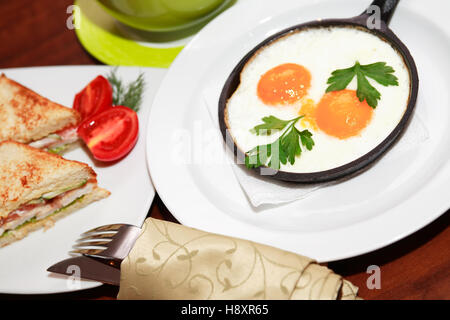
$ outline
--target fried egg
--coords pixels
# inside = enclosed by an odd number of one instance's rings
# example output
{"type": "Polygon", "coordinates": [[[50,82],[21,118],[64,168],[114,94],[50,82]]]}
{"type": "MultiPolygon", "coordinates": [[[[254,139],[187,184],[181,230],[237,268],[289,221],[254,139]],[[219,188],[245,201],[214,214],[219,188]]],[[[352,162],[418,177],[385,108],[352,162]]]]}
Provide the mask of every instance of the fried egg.
{"type": "Polygon", "coordinates": [[[240,74],[240,84],[227,103],[225,111],[225,120],[229,133],[240,150],[245,153],[257,146],[275,141],[282,132],[267,136],[254,134],[249,130],[262,123],[262,117],[274,116],[285,121],[304,116],[295,126],[300,130],[308,129],[312,133],[315,145],[311,152],[302,147],[303,151],[294,164],[286,163],[279,170],[296,173],[307,173],[324,171],[339,167],[359,158],[369,152],[382,142],[394,129],[403,117],[408,105],[411,81],[407,67],[402,57],[389,43],[370,33],[361,29],[346,27],[332,27],[330,28],[312,28],[289,34],[260,49],[247,63],[240,74]],[[361,65],[384,61],[395,70],[394,74],[398,79],[398,86],[384,86],[371,79],[368,80],[382,95],[375,109],[369,106],[365,100],[360,102],[356,94],[357,84],[356,76],[344,90],[326,93],[328,79],[334,70],[352,67],[358,61],[361,65]]]}

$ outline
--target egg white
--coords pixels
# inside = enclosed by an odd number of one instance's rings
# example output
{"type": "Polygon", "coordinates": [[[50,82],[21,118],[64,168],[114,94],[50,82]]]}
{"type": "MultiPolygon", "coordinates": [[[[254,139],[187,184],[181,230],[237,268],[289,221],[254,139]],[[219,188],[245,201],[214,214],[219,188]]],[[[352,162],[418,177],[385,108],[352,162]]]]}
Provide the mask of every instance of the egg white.
{"type": "MultiPolygon", "coordinates": [[[[319,129],[316,131],[297,123],[299,129],[310,129],[315,143],[313,150],[309,151],[304,148],[301,156],[296,158],[295,164],[282,165],[280,170],[288,172],[303,173],[317,172],[332,169],[346,164],[368,153],[384,140],[400,122],[409,102],[410,82],[409,72],[402,57],[391,45],[372,34],[359,29],[344,27],[309,29],[286,36],[260,50],[247,64],[241,74],[241,84],[227,103],[226,118],[228,129],[236,144],[245,153],[256,146],[274,141],[279,134],[268,136],[258,136],[250,132],[251,128],[262,123],[261,118],[272,115],[283,120],[292,119],[299,116],[298,112],[301,106],[301,101],[293,105],[267,106],[257,97],[257,86],[261,76],[269,70],[283,63],[294,63],[305,66],[311,73],[311,86],[305,98],[312,99],[317,104],[326,91],[328,78],[333,70],[351,67],[358,61],[363,65],[378,62],[385,62],[395,70],[394,75],[398,78],[399,86],[385,87],[370,79],[370,83],[382,94],[369,124],[359,135],[343,140],[327,135],[319,129]]],[[[356,76],[347,88],[356,90],[356,76]]]]}

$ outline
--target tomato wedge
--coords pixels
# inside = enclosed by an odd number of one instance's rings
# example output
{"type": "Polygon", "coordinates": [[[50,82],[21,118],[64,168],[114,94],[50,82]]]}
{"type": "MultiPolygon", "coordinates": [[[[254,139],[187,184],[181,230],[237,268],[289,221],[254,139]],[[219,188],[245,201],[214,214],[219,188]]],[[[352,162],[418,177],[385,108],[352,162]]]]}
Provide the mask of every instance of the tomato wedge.
{"type": "Polygon", "coordinates": [[[137,113],[129,108],[124,106],[114,106],[105,111],[83,121],[78,128],[77,132],[80,137],[85,143],[96,159],[105,162],[118,160],[128,154],[134,147],[138,139],[139,125],[137,113]]]}
{"type": "Polygon", "coordinates": [[[83,120],[101,112],[112,106],[113,95],[113,91],[111,85],[107,79],[102,76],[98,76],[93,80],[80,92],[75,96],[73,107],[76,110],[80,113],[83,120]]]}

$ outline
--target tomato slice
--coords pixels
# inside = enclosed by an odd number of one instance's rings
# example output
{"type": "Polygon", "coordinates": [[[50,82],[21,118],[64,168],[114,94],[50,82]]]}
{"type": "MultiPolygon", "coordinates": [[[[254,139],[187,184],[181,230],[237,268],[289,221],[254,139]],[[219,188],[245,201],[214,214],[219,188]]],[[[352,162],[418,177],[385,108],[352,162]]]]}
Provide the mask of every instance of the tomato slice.
{"type": "Polygon", "coordinates": [[[102,76],[98,76],[93,80],[80,92],[75,96],[73,107],[76,110],[80,113],[83,120],[101,112],[112,106],[113,95],[113,91],[111,85],[107,79],[102,76]]]}
{"type": "Polygon", "coordinates": [[[104,162],[117,160],[128,154],[134,147],[138,139],[139,125],[137,113],[129,108],[124,106],[114,106],[105,111],[83,121],[78,128],[77,132],[80,137],[85,143],[96,159],[104,162]]]}

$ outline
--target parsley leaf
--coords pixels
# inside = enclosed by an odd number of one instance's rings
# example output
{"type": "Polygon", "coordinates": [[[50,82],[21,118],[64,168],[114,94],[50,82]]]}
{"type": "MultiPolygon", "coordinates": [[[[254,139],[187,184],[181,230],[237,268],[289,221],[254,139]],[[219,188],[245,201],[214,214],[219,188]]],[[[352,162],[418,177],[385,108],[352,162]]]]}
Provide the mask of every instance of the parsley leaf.
{"type": "Polygon", "coordinates": [[[371,64],[365,65],[360,65],[360,69],[363,71],[366,76],[371,78],[375,80],[379,83],[385,86],[389,86],[390,85],[394,86],[398,86],[398,81],[397,77],[391,74],[395,72],[393,68],[389,66],[387,66],[385,62],[379,62],[371,64]]]}
{"type": "Polygon", "coordinates": [[[270,144],[264,145],[260,145],[247,152],[245,159],[245,164],[247,168],[256,168],[267,164],[271,168],[277,170],[281,168],[281,163],[286,164],[287,162],[287,157],[285,153],[281,148],[281,141],[282,140],[278,139],[270,144]]]}
{"type": "Polygon", "coordinates": [[[307,130],[302,130],[304,131],[299,132],[299,134],[301,138],[302,145],[304,145],[307,149],[307,150],[311,151],[315,144],[313,139],[312,138],[312,133],[307,130]]]}
{"type": "Polygon", "coordinates": [[[281,145],[283,150],[286,150],[288,160],[290,164],[294,164],[296,156],[300,156],[302,151],[300,146],[299,135],[299,131],[295,128],[293,127],[283,138],[281,141],[281,145]]]}
{"type": "Polygon", "coordinates": [[[358,67],[356,71],[357,81],[357,89],[358,87],[356,94],[360,101],[362,101],[366,100],[370,107],[374,108],[376,107],[381,96],[380,92],[373,87],[369,82],[365,76],[360,71],[358,67]]]}
{"type": "Polygon", "coordinates": [[[329,85],[326,92],[336,91],[345,89],[355,76],[357,77],[357,95],[360,101],[366,100],[369,106],[375,109],[381,97],[381,95],[379,91],[371,85],[367,78],[370,78],[384,86],[398,86],[398,78],[393,73],[395,72],[393,68],[389,66],[388,67],[384,61],[366,65],[362,65],[357,61],[354,66],[346,69],[340,69],[333,71],[327,82],[329,85]]]}
{"type": "Polygon", "coordinates": [[[269,135],[273,132],[270,130],[282,130],[291,120],[286,121],[284,120],[279,119],[273,116],[272,116],[261,118],[264,123],[254,127],[254,128],[250,130],[253,133],[257,135],[269,135]]]}
{"type": "Polygon", "coordinates": [[[259,145],[247,152],[245,159],[245,164],[247,168],[255,168],[266,165],[272,169],[279,170],[282,164],[286,164],[289,160],[289,164],[294,164],[296,157],[300,156],[302,152],[301,144],[308,150],[312,150],[314,143],[312,137],[312,133],[307,130],[299,131],[295,126],[299,119],[304,118],[302,116],[289,120],[282,120],[273,116],[262,118],[264,123],[254,127],[251,131],[257,135],[262,134],[272,135],[272,130],[279,130],[286,129],[274,142],[264,145],[259,145]]]}
{"type": "Polygon", "coordinates": [[[350,67],[352,68],[342,69],[336,70],[332,72],[332,76],[328,79],[327,84],[332,84],[327,88],[326,92],[336,91],[345,89],[351,81],[353,78],[355,74],[354,69],[354,67],[350,67]]]}

